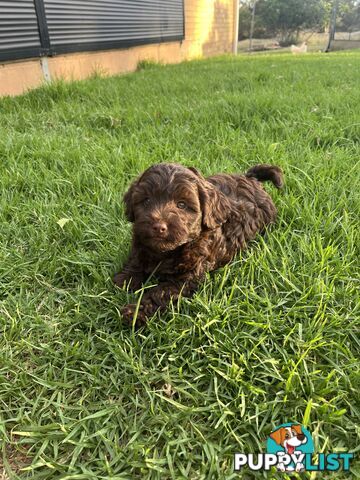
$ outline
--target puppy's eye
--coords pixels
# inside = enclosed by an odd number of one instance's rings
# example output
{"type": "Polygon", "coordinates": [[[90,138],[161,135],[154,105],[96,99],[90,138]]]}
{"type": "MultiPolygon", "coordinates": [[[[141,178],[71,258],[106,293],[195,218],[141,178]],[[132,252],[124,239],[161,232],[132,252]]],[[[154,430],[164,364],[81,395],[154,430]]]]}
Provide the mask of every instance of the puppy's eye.
{"type": "Polygon", "coordinates": [[[145,198],[142,203],[144,206],[148,206],[150,203],[150,198],[145,198]]]}
{"type": "Polygon", "coordinates": [[[177,207],[181,209],[185,209],[187,205],[186,204],[185,202],[181,201],[177,203],[177,207]]]}

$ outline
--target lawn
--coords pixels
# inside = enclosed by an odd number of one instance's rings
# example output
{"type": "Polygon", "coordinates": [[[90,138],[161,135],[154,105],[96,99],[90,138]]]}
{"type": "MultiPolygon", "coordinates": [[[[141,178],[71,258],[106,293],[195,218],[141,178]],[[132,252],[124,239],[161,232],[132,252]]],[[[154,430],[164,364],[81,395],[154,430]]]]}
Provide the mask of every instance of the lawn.
{"type": "MultiPolygon", "coordinates": [[[[0,99],[0,330],[0,477],[15,479],[198,479],[265,478],[263,473],[232,474],[234,452],[265,452],[264,441],[272,429],[289,420],[300,422],[311,432],[318,452],[359,450],[359,314],[360,52],[331,54],[239,56],[189,62],[173,66],[145,64],[134,74],[105,79],[98,75],[87,81],[49,85],[20,97],[0,99]],[[286,187],[280,192],[267,185],[280,211],[277,224],[254,242],[228,266],[210,275],[193,299],[183,299],[163,315],[152,318],[146,328],[134,332],[122,324],[119,308],[136,297],[113,286],[111,279],[128,255],[132,226],[125,220],[122,197],[128,185],[143,169],[159,161],[172,161],[199,168],[203,173],[242,172],[255,163],[275,163],[285,170],[286,187]]],[[[322,475],[316,478],[356,478],[360,471],[354,462],[352,474],[322,475]]],[[[290,478],[273,472],[269,478],[290,478]]]]}

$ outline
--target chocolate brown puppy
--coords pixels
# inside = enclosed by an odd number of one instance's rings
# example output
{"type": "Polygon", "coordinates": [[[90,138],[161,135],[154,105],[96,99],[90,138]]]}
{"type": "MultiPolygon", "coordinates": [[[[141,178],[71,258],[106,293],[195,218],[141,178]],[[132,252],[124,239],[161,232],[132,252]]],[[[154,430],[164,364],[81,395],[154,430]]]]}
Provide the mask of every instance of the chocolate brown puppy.
{"type": "MultiPolygon", "coordinates": [[[[270,196],[264,189],[261,182],[269,180],[279,189],[283,184],[283,176],[280,168],[272,165],[256,165],[244,175],[230,174],[220,174],[204,178],[197,169],[171,163],[161,163],[148,168],[130,187],[124,197],[127,219],[133,223],[133,233],[131,253],[122,271],[114,276],[114,281],[119,288],[128,285],[131,290],[138,290],[144,281],[152,274],[158,279],[158,285],[144,291],[136,321],[138,326],[146,323],[147,319],[157,311],[164,311],[171,299],[176,300],[180,295],[190,297],[204,278],[206,272],[216,269],[230,262],[239,250],[244,249],[248,242],[252,239],[276,218],[276,208],[270,196]]],[[[130,304],[122,308],[122,315],[125,321],[132,323],[137,304],[130,304]]]]}

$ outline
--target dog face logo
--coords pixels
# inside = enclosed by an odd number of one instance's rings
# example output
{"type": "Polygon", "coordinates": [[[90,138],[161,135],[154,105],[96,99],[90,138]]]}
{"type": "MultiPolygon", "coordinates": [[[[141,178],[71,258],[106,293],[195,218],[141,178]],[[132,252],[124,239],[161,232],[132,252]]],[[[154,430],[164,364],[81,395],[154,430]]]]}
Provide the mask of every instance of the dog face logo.
{"type": "Polygon", "coordinates": [[[270,438],[272,438],[276,443],[284,448],[285,452],[291,455],[295,452],[296,448],[297,447],[307,442],[307,438],[302,432],[302,426],[294,424],[288,427],[281,427],[275,431],[270,434],[270,438]]]}
{"type": "Polygon", "coordinates": [[[276,453],[279,457],[278,469],[281,471],[295,471],[299,472],[304,470],[303,458],[305,453],[313,453],[314,448],[311,436],[309,432],[299,424],[290,423],[281,425],[279,428],[270,433],[267,443],[267,449],[268,453],[276,453]]]}

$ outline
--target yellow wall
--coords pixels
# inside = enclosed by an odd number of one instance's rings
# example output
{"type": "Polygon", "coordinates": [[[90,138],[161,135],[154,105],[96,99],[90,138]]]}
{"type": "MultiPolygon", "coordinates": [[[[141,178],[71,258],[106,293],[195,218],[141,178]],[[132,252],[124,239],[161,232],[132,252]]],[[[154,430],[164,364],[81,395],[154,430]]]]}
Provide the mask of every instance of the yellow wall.
{"type": "MultiPolygon", "coordinates": [[[[194,58],[232,52],[234,39],[236,0],[185,0],[185,39],[181,42],[175,42],[149,45],[122,49],[61,55],[48,58],[48,69],[51,79],[83,79],[97,72],[107,76],[135,70],[139,61],[144,60],[166,63],[175,63],[194,58]]],[[[16,95],[40,85],[44,82],[44,75],[39,59],[0,64],[0,95],[16,95]]]]}

